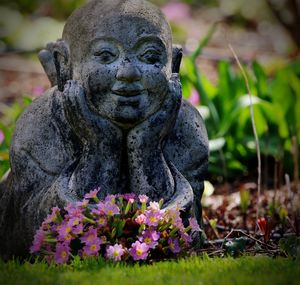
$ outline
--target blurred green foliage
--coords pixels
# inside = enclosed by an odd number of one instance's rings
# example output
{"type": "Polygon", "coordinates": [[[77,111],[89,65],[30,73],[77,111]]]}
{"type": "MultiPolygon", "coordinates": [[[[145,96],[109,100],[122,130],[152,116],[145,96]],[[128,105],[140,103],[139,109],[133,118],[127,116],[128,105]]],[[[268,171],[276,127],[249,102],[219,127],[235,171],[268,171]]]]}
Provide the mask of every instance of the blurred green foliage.
{"type": "Polygon", "coordinates": [[[1,4],[3,5],[19,11],[23,14],[28,15],[36,15],[41,14],[44,16],[49,16],[53,17],[57,19],[64,19],[70,15],[75,9],[87,2],[87,0],[50,0],[46,1],[42,0],[2,0],[1,4]]]}
{"type": "MultiPolygon", "coordinates": [[[[205,38],[201,40],[195,52],[184,58],[181,74],[181,78],[183,86],[183,96],[188,99],[194,88],[200,95],[201,105],[199,109],[204,117],[210,140],[210,173],[228,178],[233,178],[246,172],[256,173],[256,169],[249,169],[256,156],[255,144],[250,115],[250,98],[241,72],[231,63],[227,61],[220,61],[218,65],[218,84],[214,85],[202,74],[197,65],[197,60],[203,48],[209,40],[214,31],[214,26],[205,38]]],[[[284,66],[271,76],[267,76],[263,67],[256,61],[245,67],[250,84],[254,109],[255,122],[260,142],[261,151],[263,156],[272,158],[277,161],[281,161],[287,173],[292,173],[293,168],[291,151],[292,147],[292,137],[296,135],[298,147],[300,143],[300,59],[284,66]]]]}
{"type": "Polygon", "coordinates": [[[32,98],[24,96],[21,102],[18,102],[14,103],[11,107],[6,109],[0,121],[0,132],[1,130],[4,136],[4,140],[0,143],[0,182],[2,178],[9,169],[10,166],[9,161],[9,148],[16,122],[20,115],[23,113],[24,109],[32,103],[32,98]]]}

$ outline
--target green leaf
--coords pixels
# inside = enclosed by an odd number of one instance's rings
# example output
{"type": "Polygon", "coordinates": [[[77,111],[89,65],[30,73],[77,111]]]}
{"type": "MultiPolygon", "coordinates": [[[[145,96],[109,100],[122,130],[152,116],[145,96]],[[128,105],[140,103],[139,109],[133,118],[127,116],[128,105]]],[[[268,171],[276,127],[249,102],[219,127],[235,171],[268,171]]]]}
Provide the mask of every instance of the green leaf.
{"type": "Polygon", "coordinates": [[[253,64],[253,70],[257,81],[256,82],[257,95],[261,98],[263,98],[267,95],[268,91],[267,78],[265,73],[261,65],[256,61],[254,61],[253,64]]]}
{"type": "Polygon", "coordinates": [[[300,237],[297,237],[296,235],[280,239],[279,242],[279,248],[289,256],[296,258],[299,258],[300,256],[300,237]]]}

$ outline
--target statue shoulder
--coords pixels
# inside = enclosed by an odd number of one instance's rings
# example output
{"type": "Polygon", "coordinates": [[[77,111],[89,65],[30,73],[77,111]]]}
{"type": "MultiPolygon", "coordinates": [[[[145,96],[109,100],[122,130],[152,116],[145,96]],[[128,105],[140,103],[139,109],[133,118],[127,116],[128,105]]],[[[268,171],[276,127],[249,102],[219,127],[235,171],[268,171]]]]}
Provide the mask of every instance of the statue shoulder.
{"type": "Polygon", "coordinates": [[[68,131],[60,126],[58,122],[63,121],[63,111],[61,101],[57,98],[55,98],[61,94],[56,94],[56,88],[51,88],[33,102],[24,112],[18,120],[16,126],[12,139],[10,152],[12,167],[21,163],[25,160],[24,156],[29,157],[38,163],[42,169],[46,170],[50,173],[54,173],[58,172],[66,161],[68,153],[66,150],[66,145],[63,133],[68,131]]]}
{"type": "Polygon", "coordinates": [[[198,110],[191,104],[187,101],[183,99],[181,106],[178,117],[176,123],[174,131],[187,138],[191,139],[196,140],[195,143],[200,142],[204,145],[208,145],[208,140],[207,133],[204,122],[198,110]]]}
{"type": "MultiPolygon", "coordinates": [[[[18,141],[23,144],[30,140],[35,139],[33,138],[39,137],[39,133],[43,133],[49,124],[52,118],[52,106],[55,90],[55,88],[51,88],[45,92],[42,96],[34,100],[31,105],[27,107],[17,121],[13,136],[12,143],[18,141]]],[[[52,131],[48,129],[47,132],[52,131]]]]}
{"type": "Polygon", "coordinates": [[[207,170],[209,150],[207,132],[202,118],[198,110],[187,101],[183,100],[181,106],[176,123],[165,145],[164,152],[166,158],[174,164],[177,168],[189,181],[194,189],[198,189],[200,187],[198,182],[203,180],[207,170]]]}

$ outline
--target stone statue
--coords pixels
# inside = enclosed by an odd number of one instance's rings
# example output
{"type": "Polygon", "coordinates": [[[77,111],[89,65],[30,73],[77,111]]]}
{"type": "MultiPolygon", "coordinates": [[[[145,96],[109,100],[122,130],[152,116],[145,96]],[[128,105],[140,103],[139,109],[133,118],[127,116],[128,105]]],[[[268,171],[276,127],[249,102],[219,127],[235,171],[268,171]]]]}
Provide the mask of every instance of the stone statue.
{"type": "Polygon", "coordinates": [[[170,27],[159,9],[146,1],[136,0],[92,0],[72,14],[67,21],[63,32],[62,39],[50,44],[39,55],[42,64],[53,86],[50,90],[34,101],[19,119],[12,139],[10,152],[11,170],[9,177],[2,187],[0,205],[1,247],[2,255],[25,255],[28,251],[35,232],[52,207],[57,206],[63,207],[69,202],[81,200],[84,194],[95,188],[100,187],[99,198],[103,198],[108,194],[126,193],[131,192],[148,195],[152,200],[165,199],[164,207],[180,207],[186,210],[186,216],[193,215],[200,220],[201,214],[200,200],[203,190],[203,182],[208,163],[208,143],[206,131],[202,120],[197,110],[181,98],[181,87],[178,75],[182,52],[180,48],[173,46],[170,27]]]}

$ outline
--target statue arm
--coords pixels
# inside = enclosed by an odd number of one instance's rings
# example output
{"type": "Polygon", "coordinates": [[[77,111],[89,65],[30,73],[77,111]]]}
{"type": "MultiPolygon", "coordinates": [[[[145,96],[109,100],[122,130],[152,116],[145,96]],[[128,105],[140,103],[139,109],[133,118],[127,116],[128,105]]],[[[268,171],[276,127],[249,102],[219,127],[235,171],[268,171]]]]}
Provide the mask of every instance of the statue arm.
{"type": "Polygon", "coordinates": [[[130,175],[130,179],[131,189],[133,192],[147,194],[151,199],[158,200],[164,197],[165,203],[165,207],[179,207],[188,209],[192,203],[193,197],[192,189],[188,182],[179,172],[170,160],[166,160],[163,150],[166,139],[172,131],[181,105],[181,87],[177,73],[172,75],[169,86],[169,90],[164,103],[159,110],[148,118],[142,123],[129,132],[127,140],[130,175]]]}

